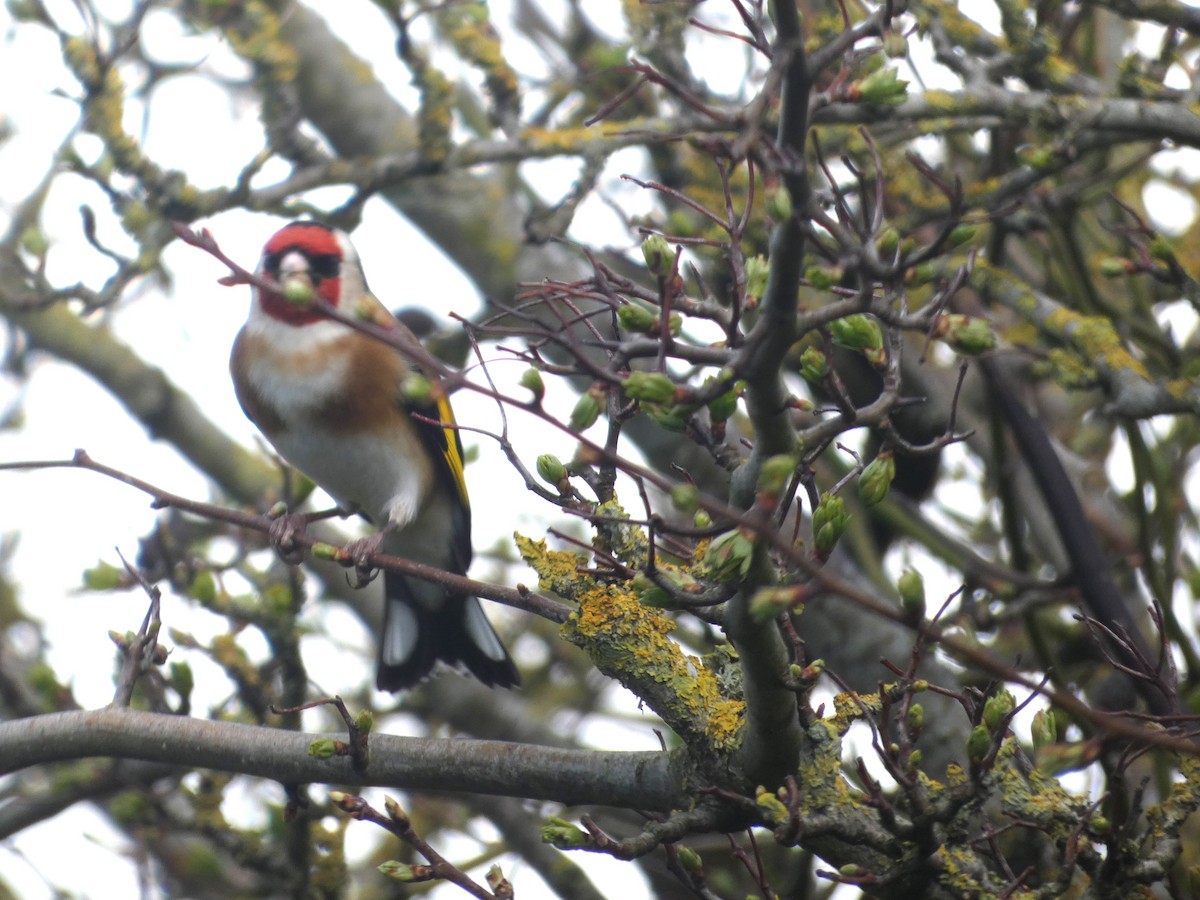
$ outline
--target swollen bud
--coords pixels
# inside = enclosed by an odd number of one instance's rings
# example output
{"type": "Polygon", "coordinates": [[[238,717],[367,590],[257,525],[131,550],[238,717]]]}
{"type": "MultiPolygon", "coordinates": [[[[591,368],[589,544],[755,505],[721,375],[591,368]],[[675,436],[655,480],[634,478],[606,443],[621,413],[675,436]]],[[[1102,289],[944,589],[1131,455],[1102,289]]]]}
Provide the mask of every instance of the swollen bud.
{"type": "Polygon", "coordinates": [[[112,590],[124,586],[127,578],[127,573],[123,570],[101,560],[95,567],[84,570],[83,577],[84,587],[90,590],[112,590]]]}
{"type": "Polygon", "coordinates": [[[944,314],[937,317],[933,327],[932,336],[943,341],[960,353],[977,354],[996,348],[996,338],[987,319],[959,314],[944,314]]]}
{"type": "Polygon", "coordinates": [[[703,558],[703,563],[710,576],[721,581],[731,581],[737,578],[744,578],[748,575],[753,557],[754,543],[752,537],[738,528],[714,538],[708,545],[703,558]]]}
{"type": "Polygon", "coordinates": [[[536,471],[543,480],[552,485],[558,486],[567,475],[566,468],[554,454],[540,454],[536,460],[536,471]]]}
{"type": "Polygon", "coordinates": [[[761,493],[765,493],[777,496],[781,494],[786,487],[788,482],[796,471],[797,461],[795,457],[789,454],[780,454],[771,457],[764,461],[761,467],[757,481],[757,490],[761,493]]]}
{"type": "Polygon", "coordinates": [[[676,390],[676,385],[667,375],[657,373],[634,371],[627,377],[622,386],[624,393],[632,399],[647,403],[662,404],[674,401],[676,390]]]}
{"type": "Polygon", "coordinates": [[[540,404],[544,398],[545,392],[545,385],[540,371],[536,368],[530,367],[523,372],[519,380],[519,385],[524,388],[529,390],[533,395],[533,400],[535,404],[540,404]]]}
{"type": "Polygon", "coordinates": [[[402,883],[419,883],[432,880],[434,876],[432,867],[428,865],[412,865],[393,860],[389,860],[379,865],[378,870],[387,877],[402,883]]]}
{"type": "Polygon", "coordinates": [[[1137,271],[1137,265],[1131,259],[1115,258],[1106,258],[1100,261],[1099,268],[1100,273],[1107,278],[1114,278],[1132,274],[1137,271]]]}
{"type": "Polygon", "coordinates": [[[814,346],[809,346],[802,353],[800,359],[800,374],[807,381],[815,385],[819,385],[823,382],[829,371],[827,358],[823,352],[814,346]]]}
{"type": "Polygon", "coordinates": [[[671,488],[671,497],[674,508],[683,513],[694,513],[698,507],[699,493],[695,485],[688,483],[678,483],[671,488]]]}
{"type": "Polygon", "coordinates": [[[679,845],[676,849],[677,858],[681,866],[690,873],[697,873],[702,871],[703,867],[702,860],[699,854],[693,849],[684,845],[679,845]]]}
{"type": "Polygon", "coordinates": [[[577,433],[582,432],[595,423],[599,416],[604,398],[604,389],[598,385],[593,385],[588,391],[581,395],[572,411],[569,420],[569,429],[577,433]]]}
{"type": "Polygon", "coordinates": [[[906,569],[898,579],[897,587],[905,620],[912,625],[924,620],[926,607],[924,583],[921,574],[913,569],[906,569]]]}
{"type": "Polygon", "coordinates": [[[884,35],[882,40],[884,53],[891,58],[902,58],[908,55],[908,42],[906,37],[903,33],[889,29],[884,35]]]}
{"type": "Polygon", "coordinates": [[[299,279],[291,279],[282,284],[282,297],[290,303],[300,306],[306,306],[312,304],[315,299],[315,295],[312,285],[299,279]]]}
{"type": "Polygon", "coordinates": [[[736,412],[738,400],[745,388],[745,381],[737,381],[732,389],[708,402],[709,415],[712,421],[724,421],[728,419],[736,412]]]}
{"type": "Polygon", "coordinates": [[[888,450],[881,450],[873,461],[866,466],[860,475],[858,483],[860,496],[864,505],[869,507],[877,504],[885,498],[895,475],[895,463],[893,451],[888,450]]]}
{"type": "Polygon", "coordinates": [[[572,849],[586,849],[592,846],[591,837],[581,829],[569,822],[557,817],[549,817],[542,826],[541,833],[542,842],[563,850],[572,849]]]}
{"type": "Polygon", "coordinates": [[[973,728],[968,738],[967,745],[967,752],[969,760],[974,763],[979,763],[985,759],[990,751],[992,738],[986,725],[978,725],[973,728]]]}
{"type": "Polygon", "coordinates": [[[826,268],[818,266],[810,266],[805,273],[805,278],[811,287],[818,290],[828,290],[837,284],[841,279],[844,273],[841,268],[826,268]]]}
{"type": "Polygon", "coordinates": [[[873,318],[865,314],[859,313],[831,321],[828,325],[829,330],[835,344],[851,350],[877,350],[883,348],[883,336],[879,323],[873,318]]]}
{"type": "Polygon", "coordinates": [[[800,585],[791,585],[762,588],[756,591],[749,602],[749,611],[752,618],[757,622],[764,622],[774,618],[779,614],[791,611],[802,598],[805,588],[800,585]]]}
{"type": "Polygon", "coordinates": [[[983,713],[983,722],[989,731],[995,734],[1005,722],[1007,715],[1012,712],[1016,705],[1014,696],[1006,689],[1001,689],[986,700],[983,713]]]}
{"type": "Polygon", "coordinates": [[[850,518],[845,512],[843,498],[825,493],[812,514],[812,524],[816,553],[820,559],[827,559],[848,526],[850,518]]]}
{"type": "Polygon", "coordinates": [[[676,252],[664,236],[655,234],[650,234],[644,240],[641,248],[644,259],[649,270],[654,274],[660,276],[668,276],[675,266],[676,252]]]}
{"type": "Polygon", "coordinates": [[[768,190],[766,198],[766,210],[769,216],[777,222],[783,222],[789,220],[793,213],[793,204],[791,195],[787,188],[782,186],[768,190]]]}
{"type": "Polygon", "coordinates": [[[964,223],[956,226],[952,229],[946,239],[945,245],[951,249],[959,247],[974,238],[978,230],[976,226],[964,223]]]}
{"type": "Polygon", "coordinates": [[[308,747],[308,756],[318,759],[329,759],[336,755],[338,750],[336,740],[329,738],[320,738],[312,741],[308,747]]]}
{"type": "Polygon", "coordinates": [[[896,70],[889,68],[880,68],[857,83],[857,90],[858,98],[862,103],[896,105],[901,103],[906,99],[908,82],[899,78],[896,70]]]}
{"type": "Polygon", "coordinates": [[[923,706],[918,703],[912,703],[908,710],[906,719],[909,730],[914,734],[918,732],[922,729],[924,722],[924,713],[923,706]]]}
{"type": "Polygon", "coordinates": [[[760,300],[765,292],[768,279],[769,267],[766,258],[761,255],[745,259],[746,295],[760,300]]]}
{"type": "Polygon", "coordinates": [[[887,227],[879,236],[876,240],[876,248],[880,256],[885,259],[891,259],[895,255],[900,243],[900,235],[898,230],[894,227],[887,227]]]}
{"type": "Polygon", "coordinates": [[[658,323],[658,317],[652,312],[637,304],[632,303],[620,307],[617,312],[618,319],[620,326],[628,331],[638,333],[647,333],[653,331],[658,323]]]}
{"type": "Polygon", "coordinates": [[[1032,718],[1031,727],[1031,734],[1033,746],[1035,751],[1055,743],[1057,739],[1057,727],[1055,717],[1051,711],[1043,709],[1037,711],[1032,718]]]}
{"type": "Polygon", "coordinates": [[[433,385],[427,378],[416,373],[411,373],[402,381],[401,388],[403,395],[408,401],[420,405],[429,403],[433,395],[433,385]]]}

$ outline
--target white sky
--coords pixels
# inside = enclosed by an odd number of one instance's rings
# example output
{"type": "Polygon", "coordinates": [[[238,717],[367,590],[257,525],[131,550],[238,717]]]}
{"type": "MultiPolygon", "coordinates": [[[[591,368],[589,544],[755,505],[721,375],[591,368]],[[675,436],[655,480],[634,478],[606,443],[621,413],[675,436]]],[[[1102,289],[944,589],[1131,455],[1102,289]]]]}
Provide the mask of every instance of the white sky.
{"type": "MultiPolygon", "coordinates": [[[[21,532],[11,567],[25,608],[44,617],[50,665],[69,681],[84,707],[101,707],[112,700],[112,650],[106,632],[138,628],[148,601],[139,593],[80,593],[81,573],[101,559],[116,563],[115,548],[135,560],[138,539],[150,531],[156,516],[145,496],[94,474],[61,470],[0,475],[0,532],[21,532]]],[[[246,446],[256,446],[256,432],[237,407],[227,373],[228,348],[245,315],[249,291],[218,286],[223,267],[201,252],[176,244],[164,256],[175,281],[170,291],[153,290],[109,316],[111,329],[197,399],[208,416],[246,446]]],[[[95,458],[179,494],[207,500],[208,483],[168,445],[155,443],[105,391],[74,369],[37,355],[27,384],[0,383],[0,412],[20,395],[26,415],[20,429],[0,431],[0,460],[62,459],[81,446],[95,458]]],[[[5,225],[76,120],[76,106],[56,93],[77,94],[77,85],[61,64],[56,39],[41,29],[21,28],[17,42],[7,41],[13,24],[7,9],[0,10],[0,83],[23,88],[4,91],[0,119],[16,133],[0,150],[0,226],[5,225]]],[[[61,889],[80,896],[138,896],[135,870],[119,857],[125,842],[92,807],[82,804],[0,845],[0,871],[22,897],[39,900],[61,889]]],[[[147,151],[161,163],[184,170],[201,188],[230,182],[246,159],[261,147],[261,131],[254,108],[231,106],[226,95],[200,77],[185,77],[157,92],[148,118],[147,151]]],[[[354,237],[373,289],[388,306],[412,305],[436,297],[438,314],[472,316],[480,304],[469,282],[422,236],[382,202],[371,202],[354,237]],[[388,268],[399,245],[418,265],[388,268]]],[[[61,178],[46,201],[44,220],[53,243],[48,266],[51,279],[98,284],[112,269],[79,236],[78,205],[86,201],[100,213],[102,240],[123,251],[133,245],[106,216],[107,202],[97,189],[76,178],[61,178]]],[[[537,535],[545,530],[545,516],[485,440],[480,463],[467,468],[476,513],[475,544],[481,552],[516,527],[537,535]]],[[[401,94],[409,90],[409,75],[395,59],[390,28],[370,3],[328,3],[312,5],[337,10],[330,20],[401,94]]],[[[147,27],[151,46],[176,50],[160,61],[206,63],[232,76],[243,67],[211,36],[170,35],[175,20],[166,14],[151,14],[147,27]]],[[[263,242],[281,223],[274,217],[234,212],[207,222],[226,251],[253,268],[263,242]]],[[[312,672],[325,675],[329,690],[348,692],[370,679],[370,660],[314,639],[304,647],[312,672]]],[[[168,595],[163,608],[164,625],[182,627],[203,639],[225,630],[225,624],[168,595]]],[[[604,884],[618,878],[629,900],[647,895],[645,885],[628,865],[581,853],[577,858],[604,884]]],[[[371,640],[359,621],[339,607],[309,603],[304,615],[329,618],[345,647],[366,646],[371,640]]],[[[630,749],[658,749],[651,716],[645,728],[584,737],[630,749]]],[[[193,655],[199,711],[224,693],[219,672],[193,655]]],[[[510,859],[502,863],[521,897],[537,897],[542,891],[533,872],[510,859]]],[[[529,460],[548,449],[568,459],[574,448],[568,439],[524,429],[540,446],[526,449],[529,460]]],[[[460,421],[493,420],[492,409],[464,393],[455,398],[460,421]]],[[[558,191],[570,183],[572,167],[541,165],[538,183],[558,191]]],[[[372,827],[352,822],[347,845],[362,854],[379,839],[372,827]]],[[[251,800],[225,812],[241,824],[254,824],[262,806],[251,800]]],[[[99,152],[98,142],[86,136],[76,141],[82,155],[99,152]]],[[[72,22],[70,3],[50,3],[63,22],[72,22]]],[[[440,847],[447,854],[474,855],[474,848],[440,847]]],[[[462,892],[443,886],[430,896],[456,897],[462,892]]],[[[330,191],[322,201],[335,205],[345,193],[330,191]]],[[[129,127],[138,134],[141,120],[131,113],[129,127]]],[[[497,371],[519,373],[519,366],[505,365],[497,371]]],[[[378,805],[383,792],[365,793],[378,805]]],[[[119,15],[122,3],[104,4],[119,15]]],[[[403,721],[387,730],[403,734],[403,721]]],[[[483,441],[464,434],[467,445],[483,441]]]]}
{"type": "MultiPolygon", "coordinates": [[[[25,608],[44,616],[53,669],[70,679],[77,697],[86,707],[104,706],[112,697],[112,654],[106,632],[138,628],[147,606],[143,595],[79,593],[81,572],[101,559],[116,562],[114,546],[132,560],[156,516],[146,497],[95,474],[58,470],[25,474],[0,473],[0,532],[21,532],[11,568],[25,608]]],[[[109,317],[112,330],[197,399],[209,417],[247,446],[255,446],[256,433],[236,404],[226,371],[228,348],[245,315],[248,291],[217,286],[222,267],[198,250],[175,244],[164,257],[176,281],[169,292],[153,289],[109,317]]],[[[20,430],[0,431],[0,460],[65,458],[81,446],[95,458],[185,496],[207,499],[209,484],[168,446],[153,442],[104,390],[70,367],[35,356],[32,376],[23,387],[0,380],[0,414],[20,393],[26,417],[20,430]]],[[[13,24],[6,7],[0,13],[0,73],[0,120],[16,133],[0,147],[0,226],[4,225],[76,120],[76,105],[56,92],[74,95],[78,87],[60,63],[57,41],[45,30],[21,28],[16,43],[6,41],[13,24]]],[[[88,805],[80,805],[0,846],[0,870],[22,897],[41,900],[60,888],[82,896],[127,896],[138,894],[133,868],[118,858],[124,840],[88,805]]],[[[227,184],[262,142],[255,109],[230,104],[227,95],[200,77],[177,79],[157,93],[148,120],[147,150],[161,162],[182,169],[200,187],[227,184]]],[[[354,237],[373,290],[391,307],[436,297],[442,314],[472,315],[479,306],[472,288],[451,263],[383,203],[373,201],[354,237]],[[420,266],[389,267],[398,246],[420,266]]],[[[467,469],[476,511],[476,548],[482,550],[517,528],[536,535],[545,531],[544,515],[486,441],[463,435],[466,444],[479,443],[484,461],[467,469]]],[[[53,243],[50,277],[95,283],[109,273],[106,261],[83,243],[77,223],[81,201],[106,212],[106,198],[81,180],[63,178],[46,200],[45,219],[53,243]]],[[[331,11],[328,18],[401,98],[411,96],[408,73],[394,57],[392,29],[370,2],[344,3],[327,0],[309,5],[331,11]]],[[[173,16],[151,13],[145,30],[164,62],[199,62],[237,76],[242,65],[212,36],[178,33],[173,16]]],[[[272,217],[233,212],[208,222],[224,249],[252,268],[262,243],[280,224],[272,217]]],[[[336,665],[310,668],[343,675],[329,690],[348,690],[370,677],[369,662],[320,640],[305,646],[310,659],[336,659],[336,665]]],[[[572,859],[588,866],[602,885],[621,877],[624,900],[649,896],[641,880],[629,881],[631,867],[595,855],[575,854],[572,859]]],[[[182,626],[203,638],[222,630],[223,622],[188,613],[189,605],[168,596],[163,613],[165,624],[182,626]]],[[[370,641],[361,624],[344,610],[307,607],[306,616],[331,616],[347,647],[370,641]]],[[[537,182],[550,199],[562,193],[573,178],[574,165],[539,163],[537,182]]],[[[527,430],[528,459],[548,450],[568,459],[574,448],[565,435],[527,430]]],[[[600,202],[591,202],[581,217],[582,236],[611,235],[615,220],[600,202]]],[[[460,422],[491,420],[491,407],[463,392],[455,398],[460,422]]],[[[645,728],[628,727],[618,740],[622,748],[657,748],[649,717],[645,728]]],[[[527,871],[504,864],[521,898],[540,896],[527,871]]],[[[206,676],[220,677],[195,657],[198,710],[221,694],[205,697],[206,676]]],[[[132,249],[129,240],[102,214],[101,238],[120,249],[132,249]]],[[[365,824],[350,825],[351,844],[361,849],[376,839],[365,824]]],[[[632,171],[639,164],[633,151],[614,161],[612,171],[632,171]]],[[[63,22],[73,21],[70,1],[48,3],[63,22]]],[[[82,153],[99,151],[94,139],[78,143],[82,153]]],[[[642,203],[628,187],[621,203],[642,203]]],[[[442,888],[433,897],[461,896],[455,889],[442,888]]],[[[591,736],[602,747],[614,737],[606,734],[591,736]]],[[[103,7],[120,12],[128,5],[112,1],[103,7]]],[[[505,365],[496,371],[518,373],[520,367],[505,365]]],[[[252,801],[241,814],[257,814],[252,801]]]]}

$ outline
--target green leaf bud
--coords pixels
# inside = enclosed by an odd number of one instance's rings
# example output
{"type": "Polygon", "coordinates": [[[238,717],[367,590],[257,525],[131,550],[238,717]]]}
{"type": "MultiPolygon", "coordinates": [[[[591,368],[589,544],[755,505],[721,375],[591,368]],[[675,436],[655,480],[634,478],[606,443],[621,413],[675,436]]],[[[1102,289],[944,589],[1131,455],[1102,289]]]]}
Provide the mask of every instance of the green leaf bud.
{"type": "Polygon", "coordinates": [[[189,697],[194,687],[194,674],[189,664],[181,661],[173,662],[169,666],[168,684],[182,697],[189,697]]]}
{"type": "Polygon", "coordinates": [[[803,586],[790,585],[761,588],[754,593],[749,604],[749,611],[752,618],[757,622],[765,622],[791,610],[803,594],[803,586]]]}
{"type": "Polygon", "coordinates": [[[768,215],[777,222],[783,222],[789,220],[793,214],[793,204],[791,194],[785,186],[781,185],[767,191],[765,204],[768,215]]]}
{"type": "Polygon", "coordinates": [[[736,412],[738,400],[745,388],[745,381],[737,381],[732,389],[716,397],[708,403],[709,417],[714,421],[724,421],[728,419],[736,412]]]}
{"type": "Polygon", "coordinates": [[[403,883],[420,883],[429,881],[434,878],[432,867],[428,865],[412,865],[393,860],[389,860],[379,865],[377,870],[390,879],[403,883]]]}
{"type": "Polygon", "coordinates": [[[1051,711],[1043,709],[1038,711],[1034,714],[1031,724],[1031,734],[1033,746],[1036,751],[1055,743],[1057,739],[1057,729],[1055,717],[1051,711]]]}
{"type": "Polygon", "coordinates": [[[1175,253],[1170,241],[1162,235],[1155,235],[1148,245],[1148,251],[1151,257],[1162,262],[1172,262],[1175,258],[1175,253]]]}
{"type": "Polygon", "coordinates": [[[882,349],[883,345],[883,337],[880,325],[873,317],[860,313],[850,315],[831,321],[828,325],[829,330],[835,344],[851,350],[882,349]]]}
{"type": "Polygon", "coordinates": [[[569,419],[569,429],[577,433],[584,431],[596,422],[600,413],[604,399],[604,389],[596,384],[580,396],[575,405],[569,419]]]}
{"type": "Polygon", "coordinates": [[[83,572],[83,586],[89,590],[100,591],[113,590],[125,586],[127,579],[127,573],[123,570],[106,562],[102,561],[83,572]]]}
{"type": "Polygon", "coordinates": [[[906,99],[908,82],[899,78],[896,70],[891,68],[880,68],[857,83],[857,89],[858,99],[862,102],[871,104],[898,105],[906,99]]]}
{"type": "Polygon", "coordinates": [[[312,741],[308,747],[308,756],[318,759],[329,759],[337,755],[337,741],[330,738],[320,738],[312,741]]]}
{"type": "Polygon", "coordinates": [[[986,726],[978,725],[973,728],[967,740],[967,752],[969,760],[974,763],[978,763],[984,760],[990,751],[992,738],[986,726]]]}
{"type": "Polygon", "coordinates": [[[745,259],[746,295],[760,300],[765,292],[769,274],[769,266],[766,258],[763,254],[745,259]]]}
{"type": "Polygon", "coordinates": [[[925,592],[923,578],[919,572],[912,568],[904,570],[898,580],[897,587],[905,620],[912,625],[924,620],[926,605],[925,592]]]}
{"type": "Polygon", "coordinates": [[[567,475],[567,470],[557,456],[548,453],[539,455],[536,459],[536,471],[543,480],[552,485],[558,486],[567,475]]]}
{"type": "Polygon", "coordinates": [[[877,504],[885,498],[895,475],[895,463],[893,451],[887,450],[881,450],[876,456],[863,470],[859,477],[858,484],[860,496],[863,503],[869,507],[877,504]]]}
{"type": "Polygon", "coordinates": [[[188,595],[204,604],[210,604],[215,600],[217,592],[216,580],[211,571],[198,571],[188,588],[188,595]]]}
{"type": "Polygon", "coordinates": [[[664,407],[652,405],[646,409],[650,417],[658,424],[669,431],[682,432],[686,429],[691,413],[687,408],[682,406],[664,407]]]}
{"type": "Polygon", "coordinates": [[[924,714],[923,705],[918,703],[912,703],[908,710],[906,720],[909,730],[914,733],[918,732],[922,729],[924,722],[924,714]]]}
{"type": "Polygon", "coordinates": [[[622,385],[624,393],[631,398],[642,402],[660,404],[673,402],[676,392],[676,385],[666,374],[635,371],[626,378],[622,385]]]}
{"type": "Polygon", "coordinates": [[[1122,258],[1116,258],[1110,257],[1100,261],[1099,266],[1099,270],[1102,275],[1107,278],[1113,278],[1120,277],[1132,274],[1137,271],[1137,264],[1131,260],[1122,258]]]}
{"type": "Polygon", "coordinates": [[[893,258],[900,244],[900,232],[894,227],[888,227],[881,232],[876,240],[876,247],[877,251],[882,258],[886,260],[893,258]]]}
{"type": "Polygon", "coordinates": [[[710,576],[721,581],[729,581],[747,577],[753,558],[754,545],[753,536],[739,529],[735,529],[713,539],[706,549],[703,559],[703,563],[710,576]]]}
{"type": "Polygon", "coordinates": [[[676,483],[671,490],[671,498],[674,508],[683,513],[693,513],[698,508],[699,498],[699,492],[693,483],[676,483]]]}
{"type": "Polygon", "coordinates": [[[840,267],[828,268],[817,266],[810,266],[805,273],[805,278],[811,287],[818,290],[828,290],[837,284],[841,279],[844,273],[840,267]]]}
{"type": "Polygon", "coordinates": [[[312,556],[318,559],[336,561],[341,561],[345,555],[345,551],[341,548],[326,542],[316,542],[310,547],[309,551],[312,556]]]}
{"type": "Polygon", "coordinates": [[[651,234],[644,239],[641,247],[643,256],[649,271],[658,276],[668,276],[675,266],[676,252],[669,242],[663,235],[651,234]]]}
{"type": "Polygon", "coordinates": [[[541,373],[536,367],[529,367],[522,374],[519,380],[519,385],[524,388],[529,390],[533,395],[534,404],[541,404],[545,394],[545,384],[541,373]]]}
{"type": "Polygon", "coordinates": [[[311,284],[301,279],[289,279],[282,286],[282,297],[290,303],[300,306],[310,306],[315,300],[316,296],[311,284]]]}
{"type": "Polygon", "coordinates": [[[827,559],[848,526],[851,517],[845,512],[844,503],[841,497],[825,493],[812,513],[812,523],[815,547],[819,558],[827,559]]]}
{"type": "Polygon", "coordinates": [[[978,228],[973,225],[962,223],[953,228],[948,235],[945,242],[947,248],[954,249],[972,240],[978,232],[978,228]]]}
{"type": "Polygon", "coordinates": [[[676,850],[677,858],[682,867],[687,871],[694,874],[703,871],[703,865],[701,856],[693,849],[685,845],[677,845],[676,850]]]}
{"type": "Polygon", "coordinates": [[[996,733],[1005,723],[1006,717],[1012,712],[1016,705],[1014,696],[1006,689],[1001,689],[986,700],[983,712],[983,723],[991,733],[996,733]]]}
{"type": "Polygon", "coordinates": [[[655,330],[658,325],[658,317],[651,311],[635,303],[631,303],[618,308],[617,315],[620,326],[628,331],[638,333],[648,333],[655,330]]]}
{"type": "Polygon", "coordinates": [[[414,372],[406,376],[401,383],[402,394],[409,402],[420,405],[428,404],[433,399],[433,383],[425,377],[414,372]]]}
{"type": "Polygon", "coordinates": [[[821,350],[813,346],[808,346],[802,353],[800,359],[800,374],[807,381],[815,385],[821,385],[829,372],[827,358],[821,350]]]}
{"type": "Polygon", "coordinates": [[[592,847],[592,840],[588,833],[569,822],[557,817],[550,817],[542,824],[541,835],[542,842],[563,850],[572,849],[586,849],[592,847]]]}
{"type": "Polygon", "coordinates": [[[907,56],[908,50],[908,42],[906,36],[901,32],[889,29],[883,36],[883,48],[885,55],[891,58],[903,58],[907,56]]]}
{"type": "Polygon", "coordinates": [[[783,492],[797,468],[797,459],[789,454],[781,454],[770,457],[763,462],[757,480],[757,491],[777,496],[783,492]]]}
{"type": "Polygon", "coordinates": [[[944,314],[937,317],[933,329],[933,337],[940,339],[960,353],[977,354],[996,348],[996,338],[987,319],[959,314],[944,314]]]}

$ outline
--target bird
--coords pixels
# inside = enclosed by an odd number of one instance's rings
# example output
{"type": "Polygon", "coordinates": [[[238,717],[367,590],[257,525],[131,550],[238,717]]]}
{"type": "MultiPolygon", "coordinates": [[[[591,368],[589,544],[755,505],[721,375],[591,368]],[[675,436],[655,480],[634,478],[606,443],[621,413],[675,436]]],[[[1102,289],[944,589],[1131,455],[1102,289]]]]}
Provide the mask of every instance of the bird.
{"type": "MultiPolygon", "coordinates": [[[[281,228],[265,243],[249,313],[231,348],[230,369],[237,399],[245,414],[287,462],[329,493],[341,508],[360,513],[379,530],[359,545],[463,575],[472,558],[470,506],[464,477],[462,444],[449,401],[439,388],[417,401],[402,386],[418,368],[395,348],[331,318],[298,297],[319,297],[349,315],[364,316],[417,340],[369,291],[358,255],[346,233],[314,221],[294,221],[281,228]]],[[[384,571],[385,612],[378,640],[377,688],[393,693],[417,685],[432,673],[439,660],[468,672],[488,686],[516,687],[521,680],[513,660],[476,598],[412,576],[384,571]]]]}

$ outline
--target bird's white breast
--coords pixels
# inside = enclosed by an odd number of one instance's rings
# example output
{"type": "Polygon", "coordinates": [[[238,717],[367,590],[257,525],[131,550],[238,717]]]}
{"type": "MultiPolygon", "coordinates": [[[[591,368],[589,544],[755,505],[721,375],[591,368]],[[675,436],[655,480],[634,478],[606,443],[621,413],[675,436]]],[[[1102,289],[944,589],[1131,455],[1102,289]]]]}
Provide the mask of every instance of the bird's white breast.
{"type": "Polygon", "coordinates": [[[317,322],[298,328],[253,312],[246,326],[246,335],[261,349],[247,360],[242,375],[258,397],[278,417],[284,428],[267,436],[279,452],[290,464],[306,474],[344,506],[358,509],[369,515],[378,526],[389,520],[402,529],[416,520],[426,500],[431,479],[422,467],[427,452],[399,407],[395,408],[395,419],[370,430],[342,431],[331,429],[317,413],[334,405],[345,390],[348,362],[343,354],[328,352],[334,342],[346,337],[346,326],[333,322],[317,322]]]}

